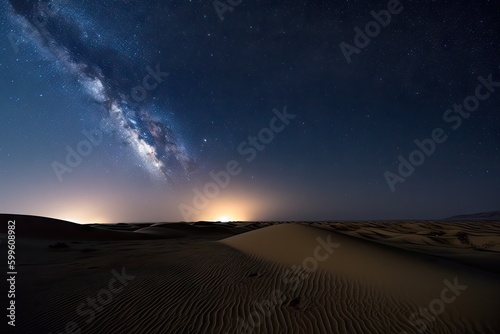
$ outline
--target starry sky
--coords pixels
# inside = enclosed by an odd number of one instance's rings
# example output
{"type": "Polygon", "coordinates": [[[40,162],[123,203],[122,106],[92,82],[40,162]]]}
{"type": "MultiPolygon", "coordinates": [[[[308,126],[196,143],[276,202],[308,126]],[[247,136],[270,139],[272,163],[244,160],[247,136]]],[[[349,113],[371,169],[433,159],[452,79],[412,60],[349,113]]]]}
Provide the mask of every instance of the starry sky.
{"type": "Polygon", "coordinates": [[[0,0],[0,103],[0,212],[40,215],[86,223],[97,222],[235,220],[435,219],[463,213],[499,210],[500,205],[500,54],[499,50],[500,6],[494,1],[312,1],[293,1],[45,0],[0,0]]]}

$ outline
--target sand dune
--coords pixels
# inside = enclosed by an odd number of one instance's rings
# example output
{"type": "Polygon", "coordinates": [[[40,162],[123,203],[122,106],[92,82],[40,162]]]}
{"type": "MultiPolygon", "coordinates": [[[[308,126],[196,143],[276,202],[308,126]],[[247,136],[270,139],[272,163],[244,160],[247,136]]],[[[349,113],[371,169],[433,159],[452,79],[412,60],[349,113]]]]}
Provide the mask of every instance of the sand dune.
{"type": "MultiPolygon", "coordinates": [[[[464,227],[449,225],[440,228],[443,244],[433,239],[439,223],[416,222],[415,227],[408,222],[384,223],[366,222],[357,224],[341,223],[316,223],[320,228],[297,224],[256,223],[249,226],[232,226],[234,236],[222,239],[218,233],[196,233],[211,226],[151,224],[143,228],[162,233],[185,233],[181,238],[164,238],[160,240],[86,241],[71,244],[71,248],[55,251],[48,249],[46,244],[20,240],[17,302],[19,306],[17,330],[21,333],[62,333],[69,324],[83,333],[297,333],[396,333],[483,333],[500,334],[499,306],[500,300],[500,275],[421,253],[418,247],[452,250],[459,246],[450,240],[464,227]],[[118,277],[127,277],[119,290],[110,293],[110,282],[118,277]],[[444,305],[442,312],[432,313],[436,306],[444,305]],[[414,235],[415,239],[404,239],[404,235],[414,235]],[[410,249],[402,248],[412,241],[410,249]],[[456,293],[449,289],[455,284],[456,293]]],[[[467,230],[471,242],[482,242],[496,233],[497,225],[490,230],[467,230]]],[[[494,250],[472,250],[478,254],[496,254],[494,250]]],[[[216,228],[229,229],[228,224],[216,228]]],[[[458,248],[465,251],[473,248],[458,248]]]]}
{"type": "MultiPolygon", "coordinates": [[[[415,253],[401,250],[316,228],[295,224],[282,224],[257,230],[223,240],[224,243],[247,253],[287,265],[293,265],[309,267],[317,267],[349,282],[359,282],[382,290],[387,294],[397,294],[418,305],[424,305],[441,294],[444,279],[453,280],[456,276],[460,282],[467,285],[467,292],[447,308],[446,312],[455,313],[463,318],[466,313],[472,322],[495,321],[500,307],[500,294],[498,290],[498,277],[481,272],[469,272],[462,266],[452,262],[441,261],[415,253]]],[[[411,237],[406,237],[405,242],[411,242],[411,237]]]]}
{"type": "Polygon", "coordinates": [[[134,232],[140,234],[144,234],[160,236],[167,238],[172,238],[185,237],[189,235],[188,231],[184,231],[173,229],[164,228],[151,226],[152,227],[148,227],[135,230],[134,232]]]}
{"type": "MultiPolygon", "coordinates": [[[[126,231],[114,231],[106,229],[100,229],[89,226],[76,224],[66,221],[50,218],[22,215],[10,215],[0,214],[0,221],[16,220],[16,224],[15,228],[17,238],[31,238],[53,240],[118,240],[147,239],[156,238],[155,236],[151,236],[136,234],[126,231]]],[[[7,233],[7,224],[0,224],[0,233],[7,233]]]]}
{"type": "Polygon", "coordinates": [[[232,227],[214,226],[214,224],[211,226],[202,226],[192,225],[185,223],[157,223],[145,228],[141,228],[134,231],[137,233],[142,233],[171,238],[187,237],[202,236],[209,234],[232,235],[238,232],[232,227]]]}
{"type": "MultiPolygon", "coordinates": [[[[217,226],[196,226],[185,223],[161,223],[139,224],[128,224],[124,223],[116,224],[98,224],[82,225],[62,220],[42,217],[22,215],[6,215],[0,214],[0,220],[5,221],[12,220],[16,220],[16,231],[17,237],[42,239],[53,240],[106,240],[110,241],[115,240],[130,240],[145,239],[174,238],[196,236],[211,234],[219,234],[223,236],[229,236],[240,232],[231,227],[217,226]]],[[[0,233],[7,233],[7,224],[0,224],[0,233]]]]}
{"type": "Polygon", "coordinates": [[[355,222],[343,223],[339,222],[319,223],[312,223],[311,226],[337,232],[387,245],[458,262],[469,265],[488,271],[500,273],[500,223],[493,221],[471,222],[429,221],[412,222],[404,221],[385,222],[377,221],[355,222]]]}

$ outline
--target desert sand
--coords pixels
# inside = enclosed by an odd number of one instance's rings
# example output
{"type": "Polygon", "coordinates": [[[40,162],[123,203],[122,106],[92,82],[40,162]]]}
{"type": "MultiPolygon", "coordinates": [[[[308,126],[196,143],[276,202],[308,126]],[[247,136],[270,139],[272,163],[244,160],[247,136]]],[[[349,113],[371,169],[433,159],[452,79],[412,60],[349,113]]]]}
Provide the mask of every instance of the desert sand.
{"type": "MultiPolygon", "coordinates": [[[[17,308],[15,333],[308,333],[500,333],[500,220],[354,222],[176,223],[154,223],[81,226],[73,223],[38,217],[0,215],[1,221],[16,220],[16,246],[17,268],[16,302],[17,308]]],[[[0,236],[5,237],[6,228],[3,222],[0,236]]],[[[1,249],[6,253],[6,244],[2,238],[1,249]]]]}

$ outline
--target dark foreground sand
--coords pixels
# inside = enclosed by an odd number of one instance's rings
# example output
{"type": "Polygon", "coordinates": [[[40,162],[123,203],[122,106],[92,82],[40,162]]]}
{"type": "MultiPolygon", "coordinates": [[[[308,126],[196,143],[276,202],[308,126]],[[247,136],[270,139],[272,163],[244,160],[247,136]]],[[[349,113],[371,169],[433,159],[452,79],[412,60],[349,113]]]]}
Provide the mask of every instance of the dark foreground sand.
{"type": "MultiPolygon", "coordinates": [[[[224,224],[212,227],[208,224],[122,224],[110,226],[81,226],[59,221],[29,217],[0,215],[4,234],[7,219],[16,219],[17,246],[16,327],[7,333],[338,333],[500,333],[500,222],[485,221],[284,223],[224,224]],[[57,241],[65,244],[51,248],[57,241]]],[[[1,253],[6,255],[6,244],[2,239],[1,253]]]]}

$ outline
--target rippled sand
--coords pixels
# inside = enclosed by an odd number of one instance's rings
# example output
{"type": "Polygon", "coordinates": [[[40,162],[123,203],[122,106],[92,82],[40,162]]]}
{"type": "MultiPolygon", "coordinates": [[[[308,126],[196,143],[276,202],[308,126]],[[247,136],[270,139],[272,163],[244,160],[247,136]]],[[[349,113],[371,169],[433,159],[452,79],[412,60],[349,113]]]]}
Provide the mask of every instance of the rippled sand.
{"type": "Polygon", "coordinates": [[[499,266],[500,222],[369,222],[224,224],[213,228],[204,224],[124,224],[95,228],[91,231],[59,221],[43,221],[19,218],[15,220],[19,230],[17,242],[18,268],[16,333],[124,333],[422,333],[500,333],[500,281],[499,266]],[[57,241],[67,246],[54,247],[57,241]],[[28,232],[38,228],[36,235],[28,232]]]}

